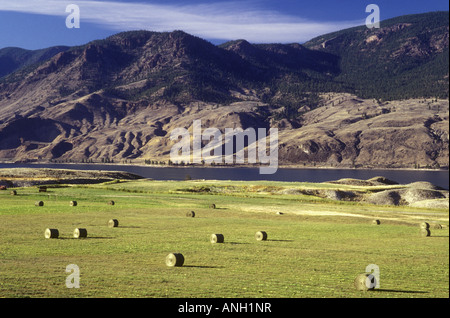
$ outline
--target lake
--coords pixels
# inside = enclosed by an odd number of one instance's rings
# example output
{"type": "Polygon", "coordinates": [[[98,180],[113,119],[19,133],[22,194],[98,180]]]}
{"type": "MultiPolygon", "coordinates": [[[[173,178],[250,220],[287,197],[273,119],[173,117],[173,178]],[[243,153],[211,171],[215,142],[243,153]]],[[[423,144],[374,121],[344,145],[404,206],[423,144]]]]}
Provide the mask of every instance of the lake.
{"type": "Polygon", "coordinates": [[[0,163],[0,168],[43,168],[66,169],[91,170],[124,171],[136,174],[146,178],[158,180],[184,180],[188,175],[193,179],[222,180],[253,181],[258,180],[297,182],[323,182],[336,180],[344,178],[350,178],[366,180],[373,177],[382,176],[395,181],[401,184],[406,184],[419,181],[427,181],[442,188],[449,189],[449,175],[448,171],[436,170],[437,171],[425,170],[381,170],[347,169],[279,168],[275,174],[269,175],[263,175],[259,174],[259,168],[232,167],[226,168],[176,167],[154,167],[148,166],[126,165],[86,164],[4,164],[0,163]]]}

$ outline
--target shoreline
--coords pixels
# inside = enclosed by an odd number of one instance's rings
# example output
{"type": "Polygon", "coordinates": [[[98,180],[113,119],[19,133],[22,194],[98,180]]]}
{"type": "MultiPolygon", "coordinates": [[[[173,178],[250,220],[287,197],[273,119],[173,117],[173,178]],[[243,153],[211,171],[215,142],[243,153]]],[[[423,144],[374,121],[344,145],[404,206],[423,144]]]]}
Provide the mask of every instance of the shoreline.
{"type": "MultiPolygon", "coordinates": [[[[200,169],[222,168],[227,169],[231,168],[258,169],[264,165],[217,165],[213,166],[209,165],[186,165],[182,166],[178,165],[158,165],[138,163],[135,164],[131,163],[79,163],[69,162],[65,163],[43,162],[20,162],[22,163],[1,160],[0,164],[17,165],[56,165],[91,166],[99,165],[100,166],[111,166],[140,167],[163,168],[178,168],[182,169],[191,168],[200,169]]],[[[315,169],[320,170],[350,170],[355,171],[359,170],[384,171],[416,171],[439,172],[449,171],[448,167],[439,169],[427,168],[416,168],[400,167],[396,168],[392,167],[345,167],[323,166],[288,165],[284,164],[278,166],[278,169],[313,170],[315,169]]]]}
{"type": "Polygon", "coordinates": [[[283,165],[272,175],[255,175],[259,167],[237,166],[177,166],[138,164],[98,163],[13,163],[0,162],[0,172],[11,173],[16,169],[41,170],[49,170],[89,172],[109,173],[124,172],[134,174],[146,179],[167,181],[174,180],[219,180],[242,181],[269,181],[292,182],[325,182],[348,179],[368,180],[370,178],[383,177],[401,184],[407,184],[420,181],[429,182],[444,189],[449,189],[448,170],[395,168],[375,168],[369,169],[363,168],[312,167],[283,165]],[[223,168],[221,169],[210,169],[212,168],[223,168]],[[227,168],[232,170],[226,171],[227,168]]]}

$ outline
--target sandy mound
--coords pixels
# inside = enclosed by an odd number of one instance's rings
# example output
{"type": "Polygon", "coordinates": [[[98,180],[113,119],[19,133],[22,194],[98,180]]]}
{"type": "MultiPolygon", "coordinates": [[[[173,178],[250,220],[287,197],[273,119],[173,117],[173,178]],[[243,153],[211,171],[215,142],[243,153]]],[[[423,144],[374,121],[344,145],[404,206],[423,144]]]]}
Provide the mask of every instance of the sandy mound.
{"type": "Polygon", "coordinates": [[[409,205],[413,207],[433,208],[439,208],[448,209],[450,208],[448,199],[436,199],[432,200],[428,200],[418,201],[411,204],[409,205]]]}
{"type": "Polygon", "coordinates": [[[379,192],[370,195],[364,200],[365,202],[378,205],[399,205],[403,204],[402,197],[399,190],[387,190],[379,192]]]}
{"type": "Polygon", "coordinates": [[[409,188],[407,189],[401,193],[403,199],[409,204],[415,203],[415,202],[427,200],[444,199],[445,197],[446,196],[439,191],[424,189],[413,188],[409,188]]]}
{"type": "Polygon", "coordinates": [[[414,204],[418,202],[439,200],[448,198],[448,191],[443,191],[424,189],[414,188],[416,187],[410,188],[409,187],[404,189],[386,190],[371,194],[366,197],[364,201],[370,203],[380,205],[410,205],[414,204]]]}
{"type": "Polygon", "coordinates": [[[399,184],[396,181],[390,180],[384,177],[379,176],[375,177],[374,177],[367,180],[363,180],[350,178],[346,178],[340,179],[336,181],[331,181],[327,183],[338,184],[346,185],[359,186],[368,186],[389,185],[395,185],[399,184]]]}
{"type": "Polygon", "coordinates": [[[382,185],[397,185],[398,183],[398,182],[391,180],[381,176],[377,176],[369,179],[367,181],[377,184],[382,185]]]}
{"type": "Polygon", "coordinates": [[[428,182],[417,182],[411,183],[405,186],[400,186],[397,182],[381,176],[378,176],[367,180],[363,180],[347,178],[329,182],[327,183],[356,186],[372,187],[399,185],[398,189],[388,189],[384,190],[364,195],[355,191],[325,190],[310,194],[335,200],[347,200],[360,201],[378,205],[408,205],[438,207],[448,207],[448,200],[446,204],[442,199],[449,198],[449,191],[434,185],[428,182]]]}
{"type": "Polygon", "coordinates": [[[420,182],[416,182],[408,184],[408,187],[411,188],[419,189],[436,190],[446,190],[429,182],[421,181],[420,182]]]}

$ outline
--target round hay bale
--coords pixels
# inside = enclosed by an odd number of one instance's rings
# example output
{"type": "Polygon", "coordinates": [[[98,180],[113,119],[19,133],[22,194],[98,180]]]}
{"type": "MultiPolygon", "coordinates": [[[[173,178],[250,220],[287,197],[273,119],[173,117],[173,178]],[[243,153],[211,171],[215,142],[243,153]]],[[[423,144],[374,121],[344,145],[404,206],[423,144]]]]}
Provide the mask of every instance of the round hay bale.
{"type": "Polygon", "coordinates": [[[165,261],[167,266],[172,267],[179,267],[183,265],[184,263],[184,256],[180,253],[171,253],[168,255],[167,256],[165,261]]]}
{"type": "Polygon", "coordinates": [[[36,201],[35,204],[35,206],[44,206],[44,202],[42,201],[36,201]]]}
{"type": "Polygon", "coordinates": [[[115,205],[115,202],[112,200],[108,202],[108,205],[115,205]]]}
{"type": "Polygon", "coordinates": [[[212,234],[210,238],[210,242],[213,243],[224,243],[224,236],[221,234],[212,234]]]}
{"type": "Polygon", "coordinates": [[[263,241],[267,240],[268,235],[267,234],[265,231],[258,231],[257,233],[256,231],[255,237],[257,241],[263,241]]]}
{"type": "Polygon", "coordinates": [[[39,188],[39,192],[47,192],[47,187],[45,186],[40,186],[39,188]]]}
{"type": "Polygon", "coordinates": [[[195,212],[193,211],[189,211],[191,212],[187,212],[186,215],[188,217],[195,217],[195,212]]]}
{"type": "Polygon", "coordinates": [[[441,224],[436,224],[438,223],[434,224],[430,227],[433,229],[442,229],[443,228],[441,224]]]}
{"type": "Polygon", "coordinates": [[[427,228],[422,228],[420,232],[421,236],[424,237],[429,237],[431,234],[430,230],[427,228]]]}
{"type": "Polygon", "coordinates": [[[120,222],[116,219],[112,219],[108,221],[108,227],[118,227],[119,223],[120,222]]]}
{"type": "Polygon", "coordinates": [[[366,273],[362,273],[357,276],[354,281],[354,285],[357,290],[362,291],[367,291],[372,290],[374,289],[376,284],[375,279],[375,278],[372,274],[366,273]]]}
{"type": "Polygon", "coordinates": [[[374,225],[380,225],[381,224],[380,220],[376,219],[378,220],[373,220],[372,223],[374,225]]]}
{"type": "Polygon", "coordinates": [[[70,206],[77,206],[77,201],[70,201],[70,206]]]}
{"type": "Polygon", "coordinates": [[[281,212],[276,212],[277,215],[283,215],[285,213],[281,212]]]}
{"type": "Polygon", "coordinates": [[[429,229],[430,227],[429,223],[425,222],[424,222],[420,224],[420,228],[423,229],[429,229]]]}
{"type": "Polygon", "coordinates": [[[73,237],[76,238],[86,238],[87,236],[87,230],[83,228],[76,228],[73,233],[73,237]]]}
{"type": "Polygon", "coordinates": [[[53,229],[47,228],[44,233],[45,238],[49,239],[52,238],[58,238],[59,236],[59,231],[57,229],[53,229]]]}
{"type": "Polygon", "coordinates": [[[216,205],[215,204],[211,204],[210,207],[212,209],[216,209],[216,205]]]}
{"type": "Polygon", "coordinates": [[[14,190],[9,193],[12,195],[17,195],[17,191],[15,190],[14,190]]]}

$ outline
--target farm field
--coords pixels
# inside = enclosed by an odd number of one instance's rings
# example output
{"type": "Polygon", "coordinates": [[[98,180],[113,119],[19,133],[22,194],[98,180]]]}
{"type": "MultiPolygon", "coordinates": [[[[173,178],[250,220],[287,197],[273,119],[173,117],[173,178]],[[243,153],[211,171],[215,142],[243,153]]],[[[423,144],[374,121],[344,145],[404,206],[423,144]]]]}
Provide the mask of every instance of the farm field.
{"type": "Polygon", "coordinates": [[[337,201],[296,192],[291,189],[356,189],[366,191],[364,187],[329,184],[275,182],[195,181],[116,180],[99,184],[49,186],[47,192],[38,192],[37,187],[15,188],[17,195],[10,195],[10,189],[0,192],[0,298],[7,298],[211,298],[449,298],[449,209],[373,205],[359,202],[337,201]],[[365,292],[356,290],[353,280],[372,263],[379,268],[379,288],[365,292]],[[66,278],[71,274],[65,270],[69,264],[78,265],[80,272],[80,288],[66,288],[66,278]],[[185,259],[182,267],[168,267],[164,260],[169,253],[182,253],[185,259]],[[425,221],[431,224],[431,237],[421,237],[419,224],[425,221]],[[58,239],[46,239],[43,232],[48,228],[59,229],[58,239]],[[75,228],[86,228],[88,235],[83,239],[75,239],[73,233],[75,228]],[[223,234],[225,243],[210,243],[211,234],[223,234]],[[264,230],[268,236],[266,241],[257,241],[254,234],[264,230]],[[112,228],[107,226],[109,219],[117,219],[120,226],[112,228]],[[35,206],[35,201],[44,201],[44,206],[35,206]],[[195,217],[185,216],[190,211],[195,211],[195,217]],[[373,219],[381,220],[379,226],[372,223],[373,219]],[[68,204],[74,200],[78,202],[75,207],[68,204]],[[435,228],[436,223],[443,226],[439,229],[435,228]],[[107,204],[113,199],[114,205],[107,204]]]}

